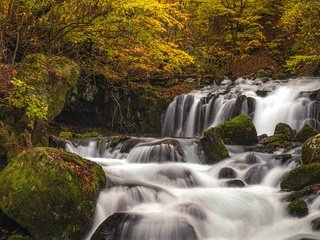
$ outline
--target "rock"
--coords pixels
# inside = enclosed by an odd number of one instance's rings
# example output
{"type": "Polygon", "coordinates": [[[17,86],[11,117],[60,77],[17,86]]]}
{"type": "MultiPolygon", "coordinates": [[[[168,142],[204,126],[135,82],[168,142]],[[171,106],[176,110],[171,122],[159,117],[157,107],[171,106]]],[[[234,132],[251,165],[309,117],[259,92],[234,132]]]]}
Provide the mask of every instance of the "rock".
{"type": "Polygon", "coordinates": [[[269,91],[265,90],[257,90],[256,93],[257,96],[262,97],[266,97],[268,95],[269,91]]]}
{"type": "Polygon", "coordinates": [[[100,134],[99,133],[95,131],[82,133],[77,133],[69,131],[63,131],[59,133],[59,137],[61,138],[70,139],[81,139],[92,138],[96,138],[100,136],[100,134]]]}
{"type": "Polygon", "coordinates": [[[189,187],[194,187],[199,185],[199,184],[196,178],[190,169],[184,167],[178,166],[174,167],[176,168],[169,167],[162,169],[158,172],[158,176],[162,178],[164,178],[174,183],[179,184],[184,187],[186,186],[189,187]]]}
{"type": "Polygon", "coordinates": [[[120,135],[118,136],[112,137],[110,144],[110,147],[114,147],[118,145],[120,143],[122,143],[131,138],[125,135],[120,135]]]}
{"type": "Polygon", "coordinates": [[[291,216],[298,217],[300,218],[305,216],[308,215],[308,207],[306,203],[303,199],[300,199],[290,202],[287,208],[288,212],[291,216]]]}
{"type": "Polygon", "coordinates": [[[276,155],[275,154],[274,159],[281,162],[281,165],[284,165],[288,160],[292,159],[292,155],[290,154],[278,154],[280,155],[276,155]]]}
{"type": "Polygon", "coordinates": [[[303,164],[307,164],[316,162],[320,162],[320,134],[316,135],[317,136],[312,137],[305,142],[302,147],[301,158],[301,160],[303,164]]]}
{"type": "Polygon", "coordinates": [[[278,123],[276,126],[275,130],[274,135],[282,135],[282,139],[285,140],[289,141],[293,141],[295,136],[295,133],[289,125],[284,123],[278,123]]]}
{"type": "Polygon", "coordinates": [[[68,58],[60,56],[48,56],[41,54],[32,54],[25,57],[20,64],[18,78],[36,89],[38,96],[45,100],[48,105],[48,121],[51,121],[60,114],[65,104],[68,91],[75,86],[79,77],[80,73],[78,65],[68,58]]]}
{"type": "Polygon", "coordinates": [[[185,213],[189,215],[194,218],[201,220],[203,220],[207,219],[207,217],[205,211],[201,205],[198,205],[194,203],[186,203],[179,205],[177,208],[177,210],[183,213],[185,213]]]}
{"type": "Polygon", "coordinates": [[[251,184],[259,184],[268,171],[268,167],[264,165],[258,165],[250,168],[245,175],[244,179],[246,183],[251,184]]]}
{"type": "Polygon", "coordinates": [[[281,189],[294,190],[299,190],[307,186],[320,183],[320,163],[311,163],[313,164],[304,165],[296,168],[290,171],[282,180],[280,184],[281,188],[281,189]]]}
{"type": "Polygon", "coordinates": [[[263,138],[260,142],[264,145],[266,146],[266,148],[272,151],[276,150],[276,149],[280,148],[285,149],[283,148],[287,148],[292,144],[287,140],[287,136],[282,134],[275,134],[275,135],[263,138]]]}
{"type": "Polygon", "coordinates": [[[304,142],[308,140],[310,138],[320,133],[318,132],[320,131],[318,131],[310,125],[308,124],[307,124],[296,134],[295,139],[299,142],[304,142]]]}
{"type": "Polygon", "coordinates": [[[143,139],[135,138],[131,138],[127,140],[123,143],[123,144],[120,150],[120,153],[129,153],[134,147],[140,143],[145,142],[143,139]]]}
{"type": "Polygon", "coordinates": [[[215,128],[221,136],[224,142],[229,144],[236,145],[250,145],[254,144],[258,142],[257,133],[254,125],[249,117],[245,115],[240,115],[235,117],[223,124],[216,127],[215,128]]]}
{"type": "Polygon", "coordinates": [[[313,230],[316,231],[320,231],[320,217],[318,218],[317,218],[313,220],[312,219],[311,225],[313,230]]]}
{"type": "Polygon", "coordinates": [[[173,217],[169,219],[159,218],[153,215],[149,216],[148,215],[144,216],[136,213],[132,213],[120,212],[121,213],[116,213],[107,218],[98,228],[93,235],[90,240],[109,240],[132,239],[146,240],[155,239],[173,239],[196,240],[198,239],[196,232],[194,228],[185,218],[181,217],[173,217]],[[137,229],[139,224],[143,225],[145,230],[143,232],[137,231],[137,229]]]}
{"type": "Polygon", "coordinates": [[[242,180],[238,179],[234,179],[227,181],[226,184],[228,187],[241,187],[239,188],[245,187],[245,184],[242,180]]]}
{"type": "Polygon", "coordinates": [[[319,185],[315,184],[317,185],[313,185],[305,187],[303,189],[295,191],[291,193],[290,194],[286,199],[286,200],[291,202],[292,201],[302,198],[312,198],[317,197],[317,195],[320,191],[320,185],[318,184],[319,185]]]}
{"type": "Polygon", "coordinates": [[[235,170],[231,168],[225,167],[226,168],[222,168],[219,173],[219,179],[221,179],[236,178],[237,176],[237,174],[235,170]]]}
{"type": "Polygon", "coordinates": [[[64,149],[65,149],[66,145],[66,141],[64,139],[56,137],[52,135],[49,138],[49,147],[64,149]]]}
{"type": "Polygon", "coordinates": [[[105,174],[100,166],[90,161],[83,159],[77,155],[52,148],[35,148],[23,152],[16,157],[12,159],[5,169],[0,174],[0,207],[5,214],[29,232],[33,238],[37,240],[49,239],[80,239],[87,229],[91,218],[95,211],[97,197],[101,188],[105,187],[106,183],[105,174]]]}
{"type": "Polygon", "coordinates": [[[204,132],[204,136],[200,140],[200,145],[205,153],[205,157],[207,161],[207,163],[212,164],[213,164],[220,161],[225,158],[229,157],[228,151],[223,142],[219,134],[214,127],[204,132]]]}

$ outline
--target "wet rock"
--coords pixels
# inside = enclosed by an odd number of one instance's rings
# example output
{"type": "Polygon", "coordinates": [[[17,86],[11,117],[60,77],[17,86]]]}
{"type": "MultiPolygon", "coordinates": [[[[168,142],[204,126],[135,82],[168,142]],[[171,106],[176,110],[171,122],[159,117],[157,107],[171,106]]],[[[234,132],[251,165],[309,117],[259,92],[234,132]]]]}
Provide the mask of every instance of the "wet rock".
{"type": "Polygon", "coordinates": [[[256,155],[254,153],[250,153],[246,155],[245,160],[244,162],[250,165],[255,164],[259,162],[256,155]]]}
{"type": "Polygon", "coordinates": [[[198,186],[198,183],[196,179],[193,175],[190,169],[177,167],[175,168],[171,168],[163,169],[157,174],[161,177],[166,177],[168,180],[173,181],[177,181],[183,183],[183,185],[190,187],[198,186]]]}
{"type": "Polygon", "coordinates": [[[285,135],[281,134],[275,134],[275,135],[264,138],[261,141],[262,144],[266,146],[265,147],[271,151],[275,151],[276,149],[280,148],[284,149],[289,147],[291,144],[287,139],[286,141],[287,137],[285,135]]]}
{"type": "Polygon", "coordinates": [[[310,125],[308,124],[306,124],[296,135],[295,137],[298,142],[304,142],[308,140],[310,138],[318,134],[320,132],[318,131],[310,125]]]}
{"type": "Polygon", "coordinates": [[[312,219],[311,225],[313,230],[316,231],[320,231],[320,217],[318,218],[317,218],[313,220],[312,219]]]}
{"type": "Polygon", "coordinates": [[[249,169],[245,175],[244,179],[246,183],[251,184],[259,184],[268,171],[268,167],[264,165],[257,165],[259,166],[255,166],[249,169]]]}
{"type": "Polygon", "coordinates": [[[200,145],[205,153],[205,157],[207,161],[207,163],[212,164],[213,164],[220,161],[225,158],[229,157],[228,151],[223,142],[219,134],[216,130],[215,128],[210,128],[204,132],[204,136],[200,140],[200,145]]]}
{"type": "Polygon", "coordinates": [[[135,239],[143,240],[156,239],[176,239],[197,240],[198,238],[195,230],[191,224],[187,222],[184,218],[179,217],[175,217],[168,219],[164,219],[162,218],[158,219],[154,216],[145,216],[134,213],[127,213],[123,212],[121,213],[116,213],[107,218],[98,228],[93,235],[90,240],[112,240],[135,239]],[[139,225],[143,225],[145,230],[143,232],[137,231],[139,225]]]}
{"type": "Polygon", "coordinates": [[[317,185],[311,185],[303,188],[303,189],[295,191],[291,193],[290,194],[286,199],[286,200],[290,202],[296,200],[300,199],[301,198],[305,198],[312,199],[316,197],[317,197],[318,193],[320,193],[320,184],[315,184],[317,185]]]}
{"type": "Polygon", "coordinates": [[[320,134],[316,135],[317,136],[312,137],[305,142],[302,147],[301,160],[303,164],[307,164],[311,163],[318,162],[320,163],[320,134]]]}
{"type": "Polygon", "coordinates": [[[177,210],[181,212],[185,213],[197,219],[204,220],[207,218],[204,209],[200,206],[196,204],[192,203],[184,203],[186,204],[182,204],[177,207],[177,210]]]}
{"type": "Polygon", "coordinates": [[[257,133],[254,125],[249,117],[245,115],[240,115],[235,117],[223,124],[216,127],[215,128],[221,136],[224,142],[229,144],[236,145],[250,145],[254,144],[258,142],[257,133]]]}
{"type": "Polygon", "coordinates": [[[66,145],[66,143],[64,139],[53,136],[50,136],[49,139],[49,147],[64,149],[65,149],[66,145]]]}
{"type": "Polygon", "coordinates": [[[274,135],[282,135],[282,139],[285,140],[289,141],[293,141],[295,136],[295,133],[289,125],[284,123],[278,123],[276,126],[275,130],[274,135]]]}
{"type": "Polygon", "coordinates": [[[105,186],[106,181],[104,172],[100,166],[90,161],[83,159],[76,155],[53,148],[35,148],[23,152],[16,157],[12,159],[5,169],[0,172],[0,208],[9,218],[15,221],[28,231],[35,240],[52,239],[77,239],[84,234],[89,226],[89,222],[95,211],[97,197],[101,188],[105,186]]]}
{"type": "Polygon", "coordinates": [[[275,154],[274,159],[281,162],[281,165],[284,165],[288,160],[292,159],[292,155],[290,154],[278,154],[280,155],[276,155],[275,154]]]}
{"type": "Polygon", "coordinates": [[[299,190],[307,186],[320,183],[320,163],[314,163],[312,164],[304,165],[296,168],[290,171],[282,180],[280,185],[281,189],[294,190],[299,190]]]}
{"type": "Polygon", "coordinates": [[[239,188],[245,187],[245,184],[242,180],[238,179],[232,179],[234,180],[230,180],[226,182],[226,185],[229,187],[241,187],[239,188]]]}
{"type": "Polygon", "coordinates": [[[219,173],[219,179],[221,179],[236,178],[237,176],[237,174],[235,170],[231,168],[225,167],[226,168],[222,168],[219,173]]]}
{"type": "Polygon", "coordinates": [[[303,199],[300,199],[290,202],[287,208],[289,214],[294,217],[298,217],[300,218],[305,216],[308,215],[308,207],[306,203],[303,199]]]}
{"type": "Polygon", "coordinates": [[[131,138],[127,140],[123,143],[123,144],[120,150],[120,153],[129,153],[136,145],[140,143],[145,142],[143,139],[135,138],[131,138]]]}

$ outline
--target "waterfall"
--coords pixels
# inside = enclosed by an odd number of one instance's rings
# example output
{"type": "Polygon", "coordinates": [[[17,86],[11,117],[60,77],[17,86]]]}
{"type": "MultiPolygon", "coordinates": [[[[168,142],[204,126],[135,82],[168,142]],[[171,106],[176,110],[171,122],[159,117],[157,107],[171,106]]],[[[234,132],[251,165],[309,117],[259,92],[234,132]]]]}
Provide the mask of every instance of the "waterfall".
{"type": "Polygon", "coordinates": [[[246,152],[243,147],[232,146],[228,149],[231,157],[214,165],[206,165],[193,160],[194,157],[201,159],[201,151],[197,146],[198,139],[173,139],[169,138],[161,139],[148,138],[135,145],[125,157],[113,159],[99,155],[109,153],[124,146],[130,139],[115,146],[105,145],[108,147],[102,151],[94,143],[100,141],[91,139],[78,142],[68,141],[66,145],[68,149],[102,165],[106,175],[108,184],[99,196],[92,228],[84,239],[89,240],[96,230],[100,228],[95,234],[105,234],[103,239],[161,239],[165,240],[188,239],[240,240],[244,239],[253,240],[294,240],[306,238],[313,239],[319,239],[319,233],[312,230],[310,224],[312,220],[320,216],[320,196],[308,202],[311,213],[307,216],[301,219],[288,216],[286,209],[286,203],[282,201],[289,193],[280,192],[279,183],[284,175],[293,168],[297,166],[300,156],[300,148],[289,150],[292,158],[283,162],[276,157],[278,153],[274,154],[253,152],[246,152]],[[160,159],[164,161],[155,161],[155,156],[160,159]],[[180,159],[172,153],[179,154],[180,159]],[[78,144],[76,148],[71,146],[78,144]],[[155,149],[155,153],[150,154],[155,149]]]}
{"type": "Polygon", "coordinates": [[[285,122],[298,131],[304,124],[309,123],[318,128],[319,106],[311,92],[320,88],[320,79],[302,79],[282,81],[269,81],[237,79],[234,83],[226,79],[219,87],[213,86],[176,97],[168,107],[163,125],[163,134],[166,138],[147,138],[131,137],[119,140],[112,137],[80,140],[66,140],[66,149],[101,165],[106,175],[107,185],[99,195],[91,229],[87,233],[82,240],[147,240],[151,239],[158,240],[287,240],[320,239],[320,232],[312,229],[311,222],[320,217],[320,194],[308,198],[306,202],[310,213],[302,219],[288,215],[286,199],[290,193],[281,191],[280,183],[284,176],[292,169],[299,166],[301,158],[301,146],[286,150],[279,150],[273,153],[254,152],[252,147],[244,146],[227,146],[230,157],[213,165],[206,164],[199,137],[204,129],[220,124],[238,114],[247,114],[252,118],[259,134],[263,133],[272,134],[277,123],[285,122]],[[288,158],[284,159],[278,156],[285,153],[288,158]]]}
{"type": "Polygon", "coordinates": [[[238,114],[246,114],[253,118],[253,122],[259,135],[264,134],[272,135],[277,123],[281,122],[289,124],[294,130],[299,130],[307,123],[319,129],[319,103],[310,99],[310,94],[315,90],[320,88],[320,79],[296,79],[264,82],[260,80],[252,80],[238,79],[233,83],[230,81],[224,81],[222,89],[215,86],[210,89],[207,88],[176,97],[170,104],[166,112],[162,129],[162,136],[179,137],[191,137],[200,136],[205,129],[223,123],[238,114]],[[268,94],[264,98],[257,95],[258,92],[268,94]],[[254,104],[249,103],[249,98],[254,104]],[[242,106],[237,107],[237,102],[242,106]],[[244,100],[243,96],[247,96],[244,100]]]}

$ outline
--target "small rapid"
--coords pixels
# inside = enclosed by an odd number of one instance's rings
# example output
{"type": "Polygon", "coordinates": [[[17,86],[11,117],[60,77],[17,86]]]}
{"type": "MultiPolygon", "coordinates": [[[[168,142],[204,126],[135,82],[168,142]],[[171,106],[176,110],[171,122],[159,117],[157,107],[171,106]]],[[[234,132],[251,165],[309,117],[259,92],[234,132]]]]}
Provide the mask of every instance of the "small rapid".
{"type": "Polygon", "coordinates": [[[100,194],[97,205],[92,228],[84,239],[89,240],[98,228],[104,239],[127,239],[146,240],[153,239],[174,240],[178,239],[231,240],[285,240],[320,239],[319,233],[311,230],[311,221],[320,216],[320,196],[316,197],[308,202],[310,214],[303,218],[295,218],[288,215],[285,200],[289,193],[280,191],[279,183],[284,175],[299,164],[301,147],[294,148],[287,152],[291,157],[285,160],[280,157],[283,152],[266,153],[247,151],[245,147],[237,146],[227,146],[231,157],[213,165],[208,165],[203,158],[202,150],[196,146],[199,139],[176,139],[132,138],[114,145],[111,138],[75,141],[66,141],[66,149],[98,163],[102,166],[107,178],[107,186],[100,194]]]}

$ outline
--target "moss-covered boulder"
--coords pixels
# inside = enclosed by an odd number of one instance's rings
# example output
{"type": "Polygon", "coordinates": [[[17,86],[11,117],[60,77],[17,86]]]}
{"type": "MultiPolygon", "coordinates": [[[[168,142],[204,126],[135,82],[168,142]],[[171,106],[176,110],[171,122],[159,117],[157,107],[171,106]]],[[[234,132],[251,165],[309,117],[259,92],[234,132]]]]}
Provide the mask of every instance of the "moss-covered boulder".
{"type": "Polygon", "coordinates": [[[23,152],[9,162],[6,168],[0,174],[0,208],[6,215],[12,219],[29,232],[34,239],[57,239],[61,240],[68,239],[80,239],[89,226],[89,222],[95,211],[96,201],[99,191],[106,183],[105,174],[100,166],[90,161],[83,159],[76,155],[52,148],[35,148],[23,152]]]}
{"type": "Polygon", "coordinates": [[[39,96],[47,102],[48,106],[48,120],[51,121],[61,112],[65,104],[68,91],[75,86],[79,77],[79,68],[77,64],[68,58],[61,56],[48,56],[41,54],[33,54],[25,57],[19,66],[19,71],[18,78],[22,80],[30,86],[35,88],[39,96]]]}
{"type": "Polygon", "coordinates": [[[291,216],[298,217],[300,218],[305,216],[308,215],[308,207],[306,203],[303,199],[300,199],[290,202],[287,208],[288,212],[291,216]]]}
{"type": "Polygon", "coordinates": [[[304,143],[302,147],[301,158],[303,164],[307,164],[316,162],[320,162],[320,134],[310,138],[304,143]]]}
{"type": "Polygon", "coordinates": [[[284,123],[278,123],[276,126],[275,130],[274,135],[282,135],[283,140],[293,141],[295,136],[295,133],[289,125],[284,123]]]}
{"type": "Polygon", "coordinates": [[[16,139],[12,132],[10,133],[9,127],[0,122],[0,169],[7,163],[8,159],[9,159],[19,152],[21,149],[20,143],[19,143],[18,139],[16,139]]]}
{"type": "Polygon", "coordinates": [[[308,124],[307,124],[299,131],[298,132],[295,137],[296,141],[300,142],[304,142],[308,140],[310,138],[320,133],[318,132],[320,131],[318,131],[310,125],[308,124]]]}
{"type": "Polygon", "coordinates": [[[282,180],[280,185],[282,189],[291,190],[299,190],[307,186],[320,183],[320,163],[314,163],[312,164],[304,165],[296,168],[290,171],[282,180]]]}
{"type": "Polygon", "coordinates": [[[254,144],[258,142],[257,133],[254,125],[249,117],[245,115],[240,115],[235,117],[223,124],[216,127],[215,128],[221,136],[223,140],[226,144],[243,145],[250,145],[254,144]]]}
{"type": "Polygon", "coordinates": [[[204,136],[200,140],[200,144],[204,152],[206,157],[207,163],[212,164],[216,163],[225,158],[229,157],[228,151],[225,146],[223,141],[220,135],[217,131],[216,128],[210,128],[204,132],[204,136]]]}
{"type": "Polygon", "coordinates": [[[291,145],[290,141],[287,140],[287,136],[283,134],[276,134],[274,135],[265,137],[260,140],[260,141],[266,148],[272,152],[273,151],[279,148],[286,148],[290,146],[291,145]]]}

